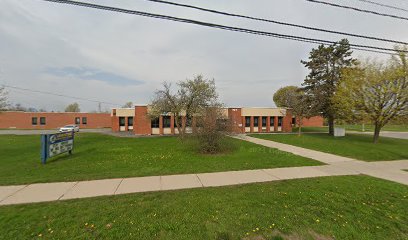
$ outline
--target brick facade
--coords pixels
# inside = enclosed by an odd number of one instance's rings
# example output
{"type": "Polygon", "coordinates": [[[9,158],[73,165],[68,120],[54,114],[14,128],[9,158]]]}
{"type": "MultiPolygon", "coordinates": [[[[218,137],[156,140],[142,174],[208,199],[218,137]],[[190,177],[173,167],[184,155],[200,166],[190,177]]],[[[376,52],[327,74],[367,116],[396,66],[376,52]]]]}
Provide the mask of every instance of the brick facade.
{"type": "Polygon", "coordinates": [[[321,116],[313,116],[315,117],[308,118],[304,118],[302,121],[302,126],[305,127],[323,127],[324,122],[324,118],[321,116]]]}
{"type": "MultiPolygon", "coordinates": [[[[135,107],[134,126],[133,125],[134,132],[135,134],[139,134],[148,135],[152,134],[151,121],[151,120],[148,115],[148,110],[147,106],[137,106],[135,107]]],[[[161,119],[161,125],[163,124],[161,119]]]]}
{"type": "Polygon", "coordinates": [[[112,121],[111,114],[107,113],[71,113],[35,112],[29,112],[9,111],[4,112],[0,112],[0,129],[56,129],[66,125],[76,124],[81,128],[109,128],[114,125],[112,125],[112,121]],[[41,124],[41,119],[45,119],[45,124],[41,124]],[[36,119],[36,124],[33,124],[33,118],[36,119]],[[75,122],[79,119],[79,124],[75,122]]]}
{"type": "MultiPolygon", "coordinates": [[[[236,133],[255,132],[292,132],[292,120],[293,118],[290,109],[281,109],[265,108],[261,109],[254,108],[256,112],[255,114],[248,113],[248,107],[247,110],[247,114],[243,115],[243,108],[227,108],[225,112],[226,116],[229,120],[232,126],[232,131],[236,133]],[[245,128],[245,117],[250,118],[250,125],[245,128]],[[266,117],[266,127],[262,121],[266,117]],[[259,122],[255,125],[255,118],[259,122]]],[[[124,112],[120,109],[112,109],[112,131],[128,131],[127,127],[128,118],[133,117],[134,121],[133,126],[133,130],[129,129],[129,131],[133,131],[135,134],[148,135],[155,134],[164,135],[177,133],[173,115],[163,115],[159,117],[156,123],[156,127],[152,129],[152,122],[148,115],[148,106],[136,106],[133,114],[132,109],[125,109],[126,113],[125,115],[119,115],[125,118],[125,123],[120,130],[118,117],[116,115],[116,111],[124,112]],[[167,119],[165,125],[164,121],[165,117],[170,118],[170,125],[167,119]]],[[[315,126],[323,126],[323,118],[319,117],[314,117],[304,120],[305,124],[309,124],[315,126]]],[[[193,116],[191,130],[194,132],[196,128],[196,120],[193,116]]],[[[182,124],[186,125],[186,118],[182,116],[182,124]]]]}

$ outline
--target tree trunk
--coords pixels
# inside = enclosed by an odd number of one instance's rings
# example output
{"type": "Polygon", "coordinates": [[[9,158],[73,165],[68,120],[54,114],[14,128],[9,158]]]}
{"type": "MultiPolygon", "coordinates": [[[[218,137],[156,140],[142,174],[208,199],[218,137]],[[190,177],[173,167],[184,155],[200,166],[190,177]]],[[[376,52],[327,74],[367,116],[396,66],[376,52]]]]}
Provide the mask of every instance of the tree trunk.
{"type": "Polygon", "coordinates": [[[301,119],[299,116],[298,127],[298,136],[302,135],[301,134],[301,130],[302,124],[301,119]]]}
{"type": "Polygon", "coordinates": [[[373,142],[374,144],[378,143],[380,131],[381,129],[380,124],[376,123],[375,126],[374,134],[373,138],[373,142]]]}
{"type": "Polygon", "coordinates": [[[334,136],[334,118],[333,116],[329,116],[328,119],[329,131],[329,135],[334,136]]]}

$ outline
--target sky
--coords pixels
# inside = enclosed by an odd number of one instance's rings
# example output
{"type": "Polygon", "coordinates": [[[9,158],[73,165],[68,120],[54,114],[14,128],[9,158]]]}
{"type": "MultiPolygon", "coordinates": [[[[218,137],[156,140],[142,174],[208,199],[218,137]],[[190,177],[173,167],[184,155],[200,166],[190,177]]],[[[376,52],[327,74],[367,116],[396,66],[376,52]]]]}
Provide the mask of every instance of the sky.
{"type": "MultiPolygon", "coordinates": [[[[136,104],[146,104],[151,101],[155,90],[160,89],[164,80],[174,85],[178,82],[200,74],[209,79],[214,79],[222,102],[227,106],[274,107],[272,96],[277,89],[289,85],[300,86],[308,72],[300,61],[307,60],[309,52],[317,45],[281,39],[226,31],[199,26],[144,17],[110,12],[35,0],[0,0],[0,84],[94,100],[88,101],[7,88],[10,103],[53,111],[61,111],[71,102],[78,102],[82,111],[93,111],[98,109],[98,101],[102,101],[102,110],[109,110],[130,101],[136,104]]],[[[373,15],[311,3],[304,0],[191,0],[176,0],[180,2],[235,13],[334,30],[374,36],[408,42],[407,21],[373,15]]],[[[255,21],[229,17],[140,0],[86,0],[88,2],[221,24],[238,27],[338,41],[345,36],[303,30],[255,21]]],[[[406,12],[374,6],[355,0],[327,1],[404,16],[406,12]]],[[[356,38],[349,38],[351,43],[372,45],[393,48],[393,44],[356,38]]],[[[370,58],[384,60],[390,56],[356,51],[353,56],[361,59],[370,58]]],[[[408,9],[408,2],[397,0],[377,1],[408,9]]]]}

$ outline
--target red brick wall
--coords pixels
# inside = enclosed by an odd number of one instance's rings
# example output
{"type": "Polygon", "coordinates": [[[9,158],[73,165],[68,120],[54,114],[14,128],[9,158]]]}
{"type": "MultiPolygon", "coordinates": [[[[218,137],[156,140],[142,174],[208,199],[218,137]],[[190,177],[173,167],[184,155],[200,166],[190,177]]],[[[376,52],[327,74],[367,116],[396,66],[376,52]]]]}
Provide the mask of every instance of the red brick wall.
{"type": "Polygon", "coordinates": [[[119,132],[119,117],[116,116],[116,109],[114,109],[112,110],[111,123],[111,128],[113,132],[119,132]]]}
{"type": "Polygon", "coordinates": [[[282,131],[285,132],[292,132],[292,115],[291,111],[287,110],[286,112],[286,116],[283,117],[282,124],[282,131]]]}
{"type": "Polygon", "coordinates": [[[243,118],[241,115],[241,108],[229,108],[228,111],[228,116],[232,126],[232,131],[235,133],[242,133],[244,132],[243,123],[244,125],[243,118]]]}
{"type": "Polygon", "coordinates": [[[322,116],[316,116],[309,118],[310,119],[304,118],[302,121],[302,126],[307,127],[323,127],[324,120],[322,116]]]}
{"type": "Polygon", "coordinates": [[[78,117],[80,118],[80,128],[110,128],[112,123],[111,117],[109,113],[59,113],[45,112],[41,113],[29,112],[17,112],[12,111],[8,112],[0,112],[0,129],[16,128],[17,129],[56,129],[65,125],[75,124],[75,118],[78,117]],[[46,117],[46,125],[40,125],[40,117],[46,117]],[[37,125],[32,125],[32,117],[37,117],[37,125]],[[82,117],[87,117],[87,124],[82,124],[82,117]]]}
{"type": "Polygon", "coordinates": [[[135,107],[134,128],[134,133],[137,134],[141,134],[148,135],[152,134],[151,123],[151,121],[149,117],[148,118],[147,106],[137,106],[135,107]]]}

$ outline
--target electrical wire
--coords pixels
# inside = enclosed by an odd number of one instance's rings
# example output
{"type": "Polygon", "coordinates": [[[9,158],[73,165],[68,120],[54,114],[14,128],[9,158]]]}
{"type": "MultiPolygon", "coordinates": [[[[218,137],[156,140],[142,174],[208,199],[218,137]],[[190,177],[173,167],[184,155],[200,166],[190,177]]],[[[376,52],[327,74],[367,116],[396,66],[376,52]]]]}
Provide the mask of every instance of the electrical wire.
{"type": "Polygon", "coordinates": [[[390,14],[382,13],[370,10],[363,9],[354,7],[337,4],[323,1],[315,0],[304,0],[306,1],[314,3],[322,4],[340,8],[352,10],[360,12],[362,12],[377,15],[382,16],[389,17],[402,20],[408,20],[408,18],[390,14]]]}
{"type": "MultiPolygon", "coordinates": [[[[225,30],[245,33],[272,37],[292,40],[311,43],[324,44],[335,44],[338,42],[326,40],[311,38],[297,36],[270,32],[260,31],[251,29],[234,27],[223,25],[189,19],[176,17],[133,10],[88,3],[68,0],[40,0],[42,1],[59,3],[64,4],[73,5],[103,10],[136,15],[166,20],[172,21],[192,24],[199,25],[207,27],[220,29],[225,30]]],[[[358,50],[365,49],[365,51],[375,50],[375,52],[384,51],[380,53],[390,54],[394,54],[397,52],[401,52],[408,53],[408,51],[404,50],[397,50],[390,48],[370,46],[371,45],[350,44],[351,48],[355,48],[358,50]]]]}
{"type": "Polygon", "coordinates": [[[368,0],[357,0],[359,1],[367,3],[374,5],[375,5],[388,8],[402,11],[408,12],[408,10],[403,8],[398,7],[391,5],[380,3],[368,0]]]}
{"type": "Polygon", "coordinates": [[[322,32],[342,35],[367,39],[380,41],[407,45],[408,43],[400,41],[363,35],[351,33],[337,31],[319,28],[302,25],[273,20],[261,18],[238,14],[221,11],[201,7],[193,5],[184,4],[173,2],[166,1],[162,0],[145,0],[148,1],[158,3],[193,9],[227,16],[234,17],[243,18],[252,20],[265,22],[277,24],[287,26],[322,32]]]}
{"type": "Polygon", "coordinates": [[[50,92],[35,90],[13,86],[12,86],[4,84],[1,85],[7,88],[15,89],[32,92],[34,93],[38,93],[52,95],[56,96],[69,98],[79,100],[87,101],[91,102],[100,103],[111,105],[120,106],[121,104],[114,103],[95,100],[79,97],[72,96],[61,94],[50,92]]]}

